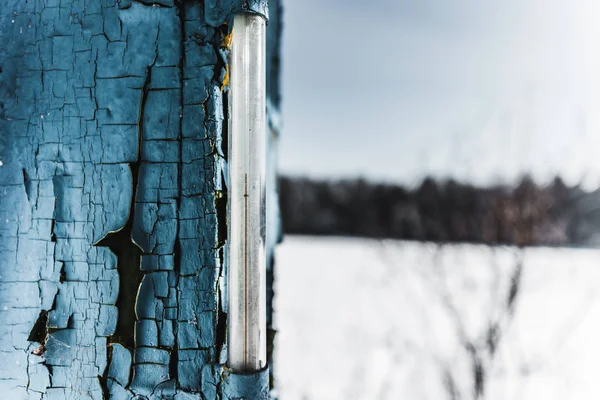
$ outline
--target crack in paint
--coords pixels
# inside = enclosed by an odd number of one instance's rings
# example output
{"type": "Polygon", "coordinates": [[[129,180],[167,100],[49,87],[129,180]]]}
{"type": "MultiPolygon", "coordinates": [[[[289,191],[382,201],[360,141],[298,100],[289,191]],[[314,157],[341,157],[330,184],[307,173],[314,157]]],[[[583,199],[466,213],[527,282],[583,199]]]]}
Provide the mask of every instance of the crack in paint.
{"type": "Polygon", "coordinates": [[[137,319],[135,311],[137,295],[144,275],[140,269],[141,263],[142,250],[135,242],[132,237],[132,233],[134,222],[137,189],[139,185],[139,174],[141,163],[140,153],[142,148],[143,132],[143,118],[151,77],[151,65],[147,69],[146,77],[142,89],[142,97],[138,122],[138,156],[136,161],[129,164],[132,177],[132,184],[133,190],[130,202],[129,215],[125,224],[120,230],[108,234],[95,246],[108,247],[117,257],[117,267],[119,274],[119,293],[116,304],[119,313],[117,327],[111,338],[111,342],[123,344],[126,348],[135,349],[135,323],[137,319]]]}

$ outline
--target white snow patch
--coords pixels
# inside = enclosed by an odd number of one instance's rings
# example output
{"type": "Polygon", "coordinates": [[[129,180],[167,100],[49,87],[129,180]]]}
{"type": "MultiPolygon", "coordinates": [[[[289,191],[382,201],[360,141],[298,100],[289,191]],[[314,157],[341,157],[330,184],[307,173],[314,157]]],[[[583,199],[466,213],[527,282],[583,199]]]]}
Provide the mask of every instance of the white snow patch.
{"type": "Polygon", "coordinates": [[[570,400],[600,398],[600,386],[596,366],[600,353],[600,250],[533,248],[522,251],[516,248],[469,245],[438,245],[425,243],[336,238],[288,237],[277,251],[275,314],[276,336],[275,369],[278,391],[282,400],[391,399],[448,399],[451,386],[460,399],[474,399],[475,382],[472,355],[465,344],[470,343],[476,350],[486,371],[483,399],[566,399],[570,400]],[[515,272],[520,261],[523,267],[513,315],[507,305],[515,272]],[[491,326],[497,326],[500,332],[496,350],[491,354],[487,343],[491,326]]]}

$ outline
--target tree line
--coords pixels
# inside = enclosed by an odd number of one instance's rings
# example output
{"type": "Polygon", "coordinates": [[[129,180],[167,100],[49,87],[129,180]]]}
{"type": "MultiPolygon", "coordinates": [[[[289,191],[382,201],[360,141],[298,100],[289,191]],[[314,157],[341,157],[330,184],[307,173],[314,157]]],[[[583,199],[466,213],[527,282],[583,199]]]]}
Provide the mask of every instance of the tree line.
{"type": "Polygon", "coordinates": [[[356,236],[440,242],[466,242],[492,244],[508,244],[521,246],[542,245],[560,246],[565,245],[594,246],[599,240],[600,212],[600,190],[587,192],[578,186],[568,186],[558,177],[548,186],[537,185],[530,177],[525,177],[515,186],[476,187],[451,180],[437,181],[429,177],[414,189],[391,184],[373,183],[362,179],[331,181],[320,181],[296,177],[279,177],[279,186],[281,215],[284,232],[294,234],[356,236]]]}

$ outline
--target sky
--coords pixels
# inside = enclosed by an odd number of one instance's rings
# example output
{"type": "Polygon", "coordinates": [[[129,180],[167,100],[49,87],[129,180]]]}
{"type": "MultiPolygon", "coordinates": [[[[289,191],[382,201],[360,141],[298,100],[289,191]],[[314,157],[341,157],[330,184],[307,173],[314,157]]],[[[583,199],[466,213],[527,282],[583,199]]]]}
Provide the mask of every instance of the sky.
{"type": "Polygon", "coordinates": [[[596,0],[514,0],[492,1],[470,0],[285,0],[282,63],[283,125],[278,166],[283,174],[319,178],[364,178],[410,185],[417,184],[427,175],[484,185],[513,182],[528,172],[539,182],[548,182],[558,173],[568,183],[596,187],[600,182],[600,76],[600,3],[596,0]]]}

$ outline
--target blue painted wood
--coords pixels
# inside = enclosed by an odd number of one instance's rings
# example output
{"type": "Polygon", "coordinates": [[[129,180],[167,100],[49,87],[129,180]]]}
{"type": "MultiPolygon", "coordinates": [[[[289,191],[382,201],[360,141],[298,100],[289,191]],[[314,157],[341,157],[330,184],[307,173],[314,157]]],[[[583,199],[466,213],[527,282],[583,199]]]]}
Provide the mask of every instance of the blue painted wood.
{"type": "MultiPolygon", "coordinates": [[[[228,55],[223,45],[232,12],[241,8],[266,13],[266,1],[241,2],[237,1],[111,0],[3,0],[0,15],[0,332],[0,391],[5,399],[100,399],[161,398],[190,399],[226,397],[229,380],[224,376],[226,307],[223,297],[226,186],[223,181],[226,167],[223,145],[228,90],[222,87],[228,55]]],[[[265,379],[243,380],[250,390],[265,391],[265,379]]]]}

